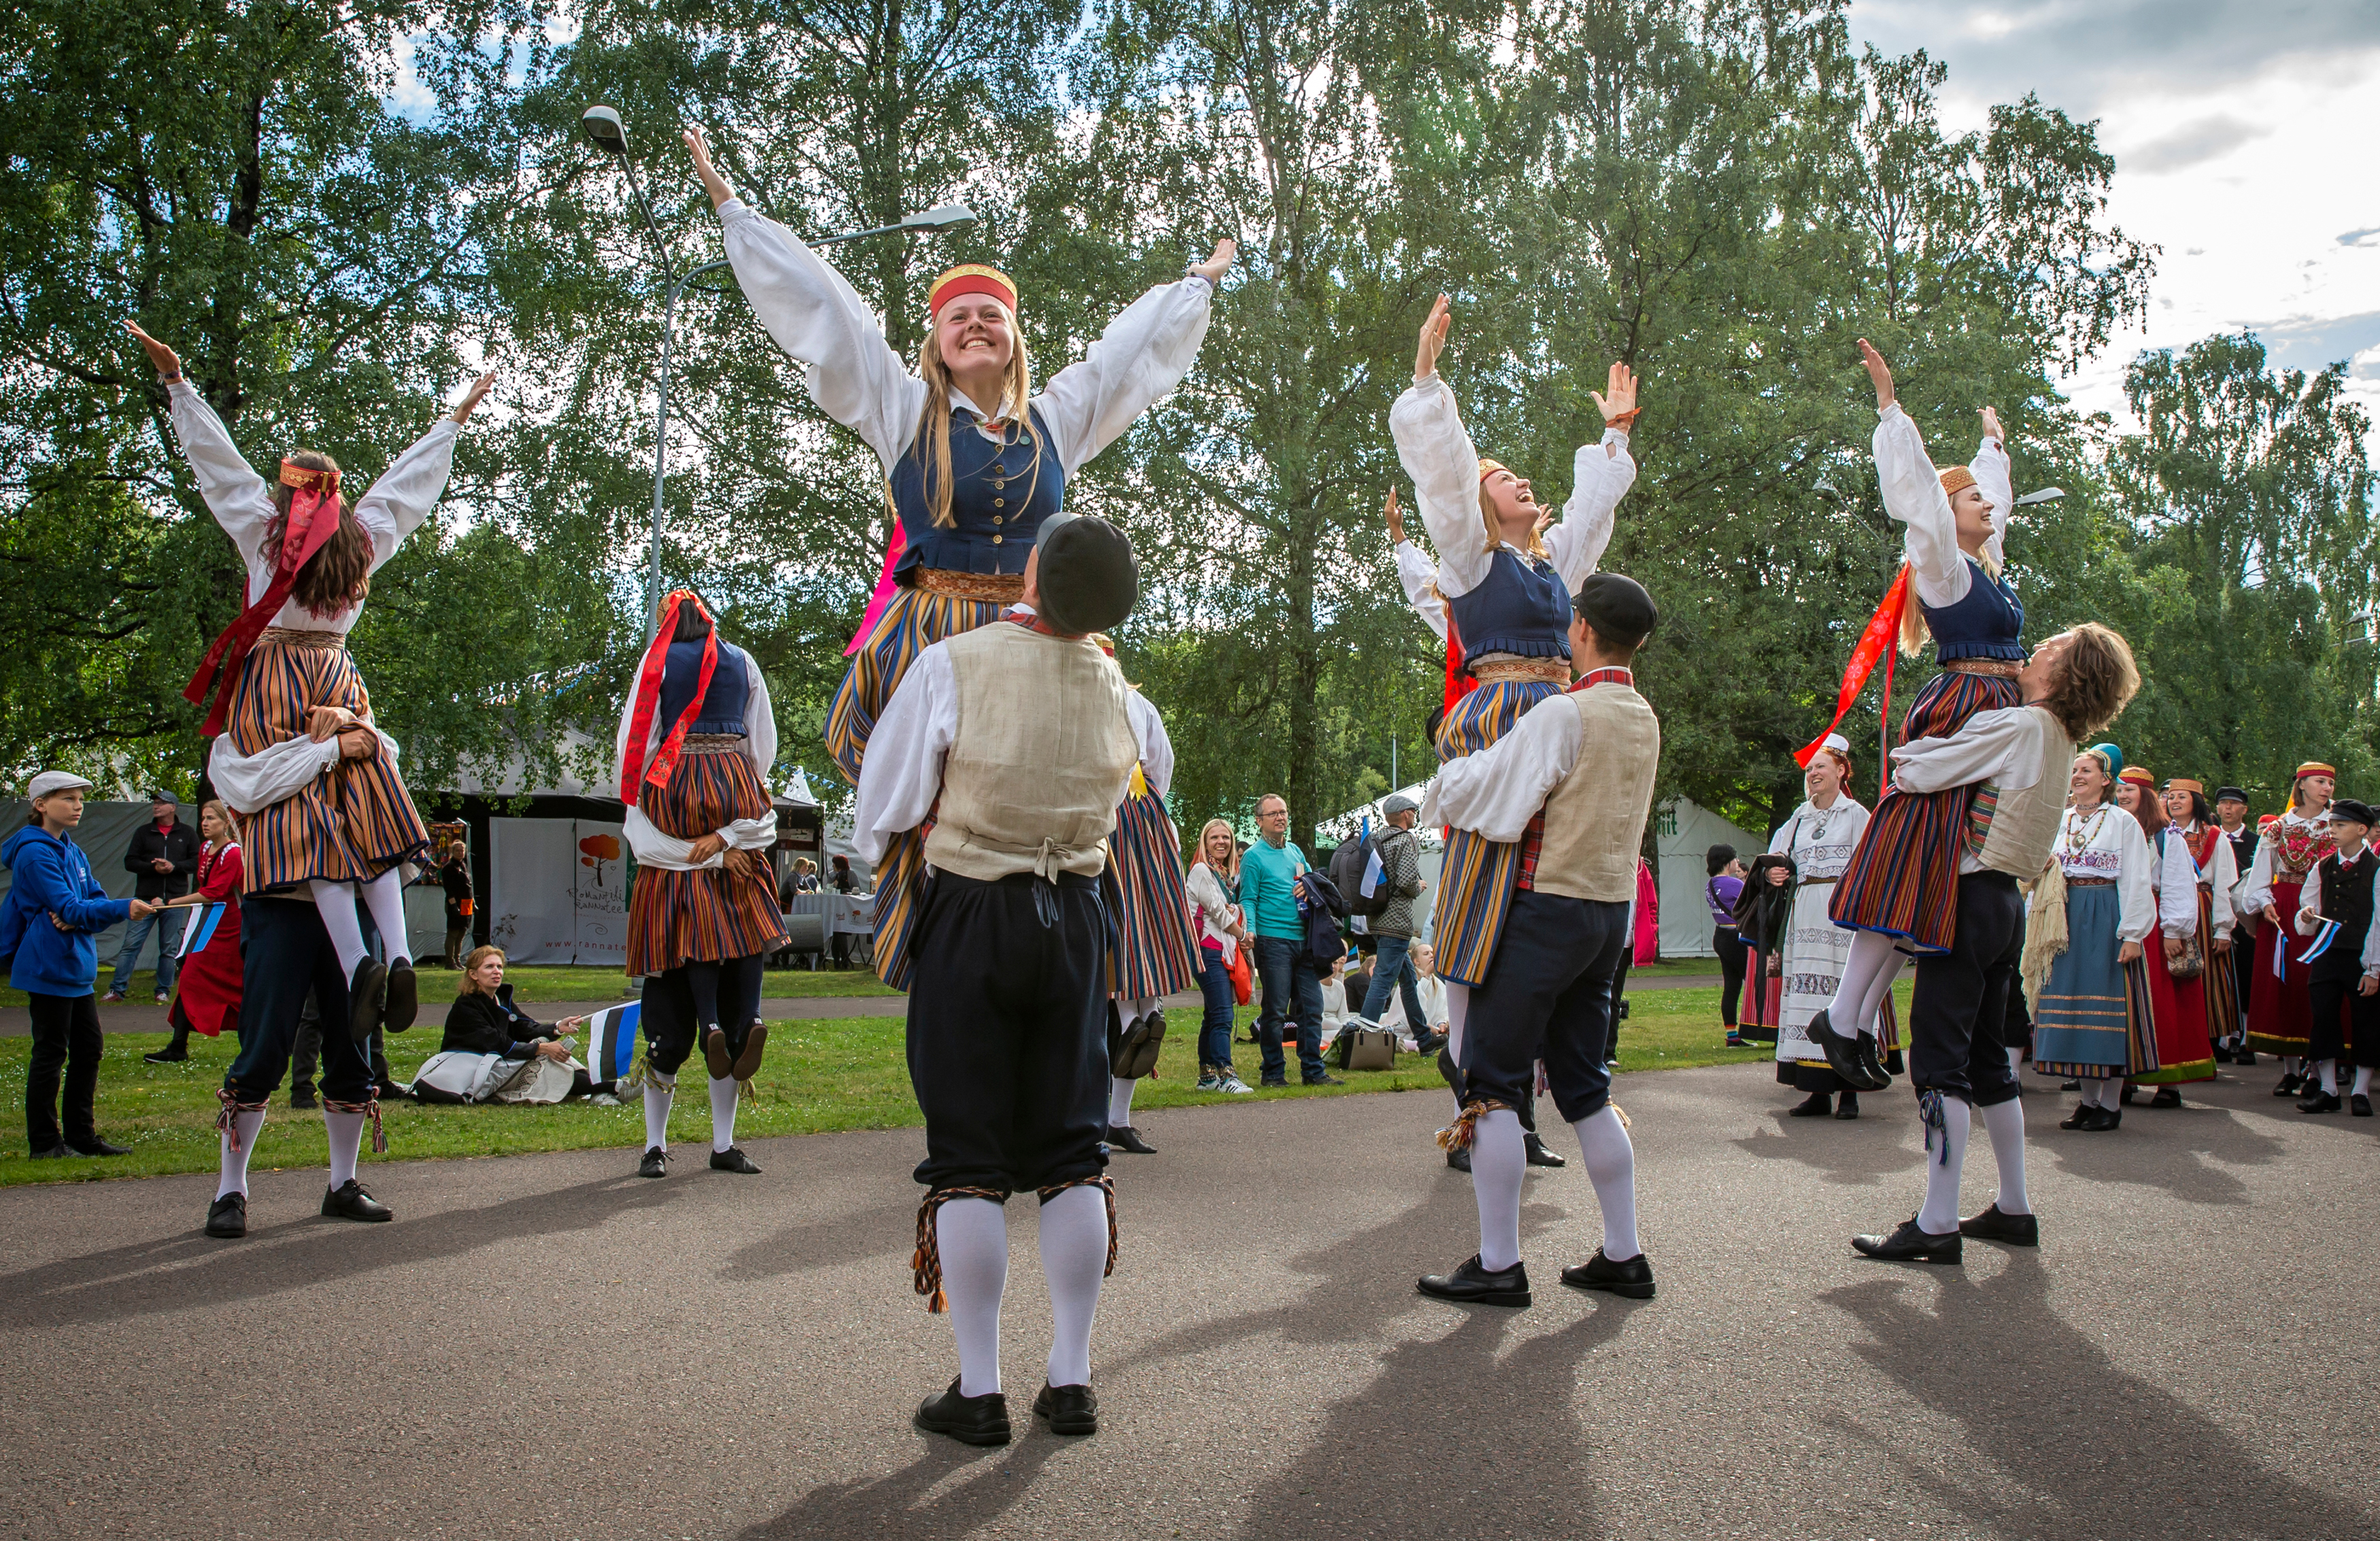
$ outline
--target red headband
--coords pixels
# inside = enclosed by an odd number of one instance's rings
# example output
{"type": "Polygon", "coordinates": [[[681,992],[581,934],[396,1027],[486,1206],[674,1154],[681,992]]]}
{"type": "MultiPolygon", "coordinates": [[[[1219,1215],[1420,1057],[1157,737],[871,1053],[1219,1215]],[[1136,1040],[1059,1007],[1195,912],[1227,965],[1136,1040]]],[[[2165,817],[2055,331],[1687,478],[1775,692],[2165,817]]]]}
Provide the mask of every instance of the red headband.
{"type": "Polygon", "coordinates": [[[929,290],[928,305],[929,316],[936,316],[949,301],[968,294],[988,295],[999,299],[1014,314],[1017,309],[1016,290],[1012,279],[997,270],[982,264],[966,264],[950,269],[936,279],[929,290]]]}

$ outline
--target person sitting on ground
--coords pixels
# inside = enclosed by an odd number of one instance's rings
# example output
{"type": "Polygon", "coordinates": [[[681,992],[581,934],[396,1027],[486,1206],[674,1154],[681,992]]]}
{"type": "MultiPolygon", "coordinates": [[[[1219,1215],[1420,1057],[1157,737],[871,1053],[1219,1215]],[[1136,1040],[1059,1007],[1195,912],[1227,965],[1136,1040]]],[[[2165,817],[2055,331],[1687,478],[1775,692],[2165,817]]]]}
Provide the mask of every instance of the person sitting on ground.
{"type": "Polygon", "coordinates": [[[1352,963],[1349,956],[1341,956],[1335,960],[1320,986],[1322,1000],[1322,1041],[1327,1046],[1347,1024],[1349,1019],[1346,972],[1352,963]]]}
{"type": "Polygon", "coordinates": [[[440,1052],[492,1055],[510,1061],[540,1060],[559,1070],[540,1070],[537,1080],[561,1091],[561,1096],[517,1095],[527,1087],[508,1087],[502,1099],[524,1101],[565,1100],[574,1097],[613,1095],[612,1082],[595,1083],[561,1039],[583,1025],[585,1017],[565,1018],[549,1026],[540,1024],[516,1007],[512,986],[504,982],[506,959],[502,950],[491,945],[476,948],[464,959],[464,973],[444,1026],[440,1052]],[[569,1074],[567,1090],[561,1089],[562,1072],[569,1074]]]}
{"type": "Polygon", "coordinates": [[[1428,944],[1416,944],[1409,954],[1414,966],[1422,1021],[1407,1024],[1415,1051],[1434,1054],[1447,1047],[1450,1019],[1445,985],[1434,973],[1434,948],[1428,944]]]}

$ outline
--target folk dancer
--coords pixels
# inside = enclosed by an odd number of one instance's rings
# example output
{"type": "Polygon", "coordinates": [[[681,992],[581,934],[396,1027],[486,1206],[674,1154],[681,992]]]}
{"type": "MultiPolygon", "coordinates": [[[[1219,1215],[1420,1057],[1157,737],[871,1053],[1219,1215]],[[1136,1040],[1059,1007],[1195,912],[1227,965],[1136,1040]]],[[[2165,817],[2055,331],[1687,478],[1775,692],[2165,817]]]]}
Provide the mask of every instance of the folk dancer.
{"type": "Polygon", "coordinates": [[[2215,816],[2232,849],[2239,884],[2221,901],[2232,906],[2235,914],[2234,943],[2228,955],[2239,1006],[2237,1033],[2229,1042],[2215,1045],[2216,1061],[2252,1067],[2256,1062],[2254,1050],[2247,1045],[2247,1031],[2255,977],[2253,936],[2257,916],[2253,911],[2241,908],[2254,858],[2257,838],[2255,828],[2247,821],[2248,799],[2246,791],[2239,786],[2219,786],[2215,795],[2215,816]]]}
{"type": "Polygon", "coordinates": [[[2123,762],[2118,746],[2101,743],[2077,754],[2069,775],[2069,806],[2061,819],[2049,867],[2032,895],[2023,958],[2022,980],[2034,1000],[2035,1074],[2079,1080],[2082,1098],[2060,1129],[2111,1133],[2121,1124],[2120,1093],[2127,1079],[2156,1069],[2156,1039],[2144,945],[2159,920],[2154,875],[2156,859],[2139,823],[2111,800],[2123,762]]]}
{"type": "MultiPolygon", "coordinates": [[[[1869,819],[1869,810],[1847,791],[1852,771],[1849,742],[1831,731],[1804,770],[1806,798],[1772,837],[1767,851],[1786,864],[1756,874],[1756,880],[1790,885],[1793,895],[1780,958],[1783,990],[1775,1053],[1778,1082],[1806,1093],[1804,1100],[1789,1110],[1794,1117],[1858,1118],[1857,1088],[1832,1072],[1823,1050],[1808,1037],[1807,1025],[1833,1001],[1855,933],[1834,923],[1828,908],[1869,819]]],[[[1900,1035],[1888,994],[1879,1008],[1878,1037],[1884,1053],[1899,1053],[1900,1035]]]]}
{"type": "Polygon", "coordinates": [[[2335,848],[2316,864],[2314,880],[2301,892],[2294,927],[2301,938],[2312,939],[2301,954],[2309,967],[2309,1046],[2311,1086],[2297,1107],[2304,1114],[2337,1112],[2341,1105],[2338,1077],[2340,1062],[2350,1057],[2357,1069],[2350,1097],[2353,1116],[2372,1117],[2370,1092],[2374,1067],[2380,1064],[2380,860],[2369,843],[2374,816],[2371,807],[2358,800],[2339,798],[2327,810],[2335,848]]]}
{"type": "Polygon", "coordinates": [[[2294,919],[2308,874],[2335,847],[2326,813],[2336,789],[2336,769],[2322,761],[2306,761],[2295,769],[2289,796],[2281,814],[2260,819],[2256,855],[2240,897],[2240,907],[2256,916],[2255,971],[2260,984],[2250,998],[2248,1044],[2251,1050],[2280,1056],[2283,1074],[2272,1095],[2296,1097],[2309,1090],[2304,1065],[2310,1034],[2310,966],[2301,958],[2305,948],[2295,940],[2294,919]]]}
{"type": "Polygon", "coordinates": [[[2161,938],[2148,966],[2157,1035],[2157,1067],[2131,1078],[2132,1086],[2156,1086],[2151,1107],[2180,1107],[2180,1085],[2216,1076],[2214,1045],[2238,1032],[2239,1011],[2228,955],[2236,914],[2229,895],[2239,880],[2230,844],[2214,825],[2201,783],[2171,777],[2158,795],[2167,825],[2152,838],[2156,859],[2152,868],[2158,897],[2161,938]]]}

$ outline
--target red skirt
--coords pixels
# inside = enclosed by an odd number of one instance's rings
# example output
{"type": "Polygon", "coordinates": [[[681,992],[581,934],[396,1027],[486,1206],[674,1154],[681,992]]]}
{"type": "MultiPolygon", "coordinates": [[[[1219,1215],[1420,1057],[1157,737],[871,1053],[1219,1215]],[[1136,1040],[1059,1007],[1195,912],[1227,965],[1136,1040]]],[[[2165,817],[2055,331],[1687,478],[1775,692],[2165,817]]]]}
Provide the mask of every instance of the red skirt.
{"type": "MultiPolygon", "coordinates": [[[[657,974],[690,962],[719,962],[774,952],[787,941],[773,880],[765,859],[755,863],[752,853],[731,852],[722,869],[677,871],[638,867],[630,897],[625,966],[630,975],[657,974]]],[[[738,819],[765,818],[772,804],[747,754],[736,750],[684,753],[664,786],[644,786],[638,807],[656,828],[675,838],[690,842],[738,819]]]]}
{"type": "MultiPolygon", "coordinates": [[[[2205,968],[2197,978],[2182,980],[2171,977],[2164,953],[2162,932],[2153,930],[2144,946],[2158,1067],[2134,1078],[2137,1084],[2166,1085],[2213,1079],[2216,1074],[2209,1026],[2209,987],[2218,975],[2228,979],[2228,957],[2207,956],[2205,968]]],[[[2205,940],[2202,921],[2202,953],[2205,940]]]]}
{"type": "Polygon", "coordinates": [[[236,894],[225,901],[199,907],[187,924],[193,928],[213,927],[202,944],[196,944],[183,955],[176,978],[175,998],[168,1014],[168,1026],[215,1037],[227,1026],[237,1028],[241,1001],[243,982],[238,898],[236,894]]]}
{"type": "Polygon", "coordinates": [[[2307,943],[2295,936],[2291,924],[2300,902],[2301,883],[2276,879],[2271,884],[2272,906],[2283,918],[2278,926],[2259,917],[2254,940],[2255,984],[2251,990],[2248,1013],[2248,1045],[2252,1050],[2294,1057],[2307,1054],[2310,1031],[2310,966],[2296,960],[2307,943]]]}

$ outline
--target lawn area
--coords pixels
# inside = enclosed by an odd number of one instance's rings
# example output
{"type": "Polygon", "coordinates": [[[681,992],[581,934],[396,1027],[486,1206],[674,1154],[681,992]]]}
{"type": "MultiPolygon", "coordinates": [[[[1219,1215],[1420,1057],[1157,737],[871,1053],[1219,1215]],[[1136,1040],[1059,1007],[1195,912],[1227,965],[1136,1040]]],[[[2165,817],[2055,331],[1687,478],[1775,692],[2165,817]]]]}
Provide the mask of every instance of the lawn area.
{"type": "MultiPolygon", "coordinates": [[[[237,1047],[231,1038],[192,1040],[192,1060],[176,1065],[147,1065],[140,1056],[164,1044],[164,1035],[109,1035],[97,1094],[100,1130],[134,1152],[124,1158],[33,1162],[24,1154],[23,1089],[30,1039],[0,1039],[0,1185],[202,1171],[217,1166],[215,1091],[237,1047]]],[[[921,1122],[907,1080],[899,1015],[772,1023],[766,1062],[738,1122],[739,1139],[916,1124],[921,1122]]],[[[637,1148],[642,1138],[641,1108],[589,1105],[444,1107],[392,1101],[384,1110],[391,1159],[480,1157],[593,1147],[637,1148]]],[[[1619,1038],[1622,1074],[1767,1060],[1768,1051],[1723,1049],[1714,988],[1638,992],[1619,1038]]],[[[1442,1098],[1443,1085],[1431,1063],[1406,1055],[1390,1071],[1348,1074],[1342,1087],[1272,1089],[1236,1098],[1195,1091],[1195,1013],[1172,1013],[1162,1069],[1136,1098],[1136,1109],[1414,1089],[1442,1098]]],[[[285,1092],[276,1096],[256,1153],[258,1168],[320,1166],[324,1156],[319,1115],[289,1111],[285,1092]]],[[[696,1059],[673,1112],[672,1141],[707,1142],[709,1115],[696,1059]]],[[[394,1074],[405,1081],[437,1045],[436,1032],[417,1031],[390,1039],[394,1074]]],[[[1233,1059],[1244,1076],[1254,1079],[1259,1063],[1256,1046],[1235,1043],[1233,1059]]],[[[1255,1013],[1242,1009],[1243,1028],[1255,1013]]]]}
{"type": "MultiPolygon", "coordinates": [[[[525,965],[508,968],[505,976],[518,1002],[601,1001],[626,997],[626,977],[623,972],[606,967],[525,965]]],[[[764,976],[763,997],[784,999],[880,996],[895,1000],[902,998],[866,970],[799,969],[771,970],[764,976]]],[[[439,965],[419,968],[419,999],[425,1004],[450,1004],[455,994],[458,974],[439,965]]],[[[145,1002],[153,998],[153,972],[144,970],[134,974],[128,994],[129,1001],[145,1002]]],[[[0,1006],[24,1007],[28,1002],[24,993],[0,986],[0,1006]]],[[[100,975],[103,989],[110,977],[104,962],[100,975]]]]}

